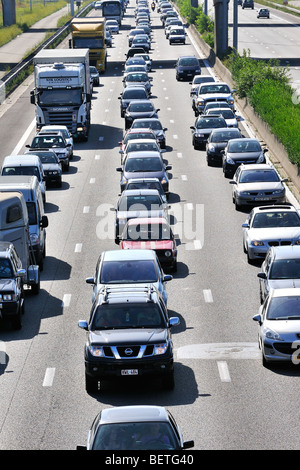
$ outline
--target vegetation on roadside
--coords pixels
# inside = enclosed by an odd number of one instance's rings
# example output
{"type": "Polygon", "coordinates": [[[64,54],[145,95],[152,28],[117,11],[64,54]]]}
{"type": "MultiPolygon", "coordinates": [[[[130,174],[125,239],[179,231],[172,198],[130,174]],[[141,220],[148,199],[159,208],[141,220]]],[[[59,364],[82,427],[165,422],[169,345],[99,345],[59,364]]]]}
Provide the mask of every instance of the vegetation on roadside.
{"type": "MultiPolygon", "coordinates": [[[[224,64],[231,72],[235,83],[236,93],[239,98],[246,98],[255,111],[268,125],[271,131],[279,140],[285,148],[291,162],[300,165],[300,90],[294,90],[289,84],[289,68],[279,66],[279,61],[273,60],[265,61],[251,59],[250,52],[244,50],[242,56],[229,50],[228,55],[224,60],[224,64]]],[[[204,41],[213,49],[214,29],[213,21],[204,14],[201,6],[195,8],[190,6],[190,0],[175,0],[180,13],[190,24],[194,24],[204,41]]]]}

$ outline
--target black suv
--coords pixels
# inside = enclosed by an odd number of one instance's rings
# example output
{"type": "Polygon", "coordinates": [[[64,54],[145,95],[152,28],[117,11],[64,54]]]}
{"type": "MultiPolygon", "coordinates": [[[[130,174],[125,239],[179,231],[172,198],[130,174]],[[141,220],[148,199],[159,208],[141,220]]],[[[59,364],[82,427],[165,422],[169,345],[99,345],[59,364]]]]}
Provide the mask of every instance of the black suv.
{"type": "Polygon", "coordinates": [[[98,382],[103,379],[131,376],[158,376],[162,378],[163,384],[166,389],[174,389],[173,347],[170,330],[172,326],[179,324],[179,317],[173,317],[169,318],[166,306],[158,291],[152,286],[144,285],[139,287],[111,287],[100,290],[92,306],[89,322],[79,321],[78,325],[89,333],[85,347],[85,367],[86,391],[89,393],[98,391],[98,382]]]}
{"type": "Polygon", "coordinates": [[[24,303],[23,282],[26,272],[22,267],[22,262],[18,256],[13,244],[9,242],[0,242],[0,318],[10,320],[15,329],[20,329],[22,325],[22,315],[24,312],[24,303]]]}

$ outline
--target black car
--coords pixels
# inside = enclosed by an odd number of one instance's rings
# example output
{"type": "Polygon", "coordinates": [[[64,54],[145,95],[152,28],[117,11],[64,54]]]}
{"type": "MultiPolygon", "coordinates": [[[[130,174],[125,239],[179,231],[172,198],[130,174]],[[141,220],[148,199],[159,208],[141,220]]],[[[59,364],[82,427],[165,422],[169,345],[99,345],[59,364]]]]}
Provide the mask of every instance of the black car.
{"type": "Polygon", "coordinates": [[[132,46],[134,47],[130,47],[126,55],[127,59],[134,56],[136,54],[144,54],[148,52],[145,49],[145,48],[137,46],[132,46]]]}
{"type": "Polygon", "coordinates": [[[223,128],[227,127],[226,121],[223,117],[216,115],[202,115],[197,118],[194,126],[189,126],[192,130],[192,143],[195,149],[201,147],[205,146],[210,134],[213,129],[219,128],[223,128]]]}
{"type": "Polygon", "coordinates": [[[213,164],[222,165],[222,159],[223,155],[222,152],[225,148],[229,140],[235,138],[242,138],[243,136],[238,128],[230,128],[224,127],[226,128],[219,128],[212,131],[207,141],[206,145],[206,149],[207,155],[206,157],[208,166],[213,164]]]}
{"type": "Polygon", "coordinates": [[[124,115],[125,119],[125,129],[130,128],[134,120],[138,118],[158,118],[158,113],[159,109],[156,109],[153,103],[148,99],[146,100],[135,100],[129,103],[124,115]]]}
{"type": "Polygon", "coordinates": [[[103,288],[96,297],[90,313],[89,321],[79,321],[78,326],[87,331],[87,339],[85,347],[85,375],[86,391],[89,393],[98,391],[98,385],[100,380],[116,378],[124,379],[129,376],[148,377],[160,377],[165,388],[173,390],[174,384],[173,344],[170,331],[171,327],[179,324],[178,317],[169,317],[165,304],[161,296],[154,286],[143,285],[123,288],[119,286],[103,288]]]}
{"type": "Polygon", "coordinates": [[[16,329],[20,329],[22,325],[22,315],[24,312],[24,302],[23,279],[26,275],[26,270],[22,268],[22,263],[12,243],[8,242],[0,242],[0,288],[1,310],[0,319],[11,320],[12,326],[16,329]]]}
{"type": "Polygon", "coordinates": [[[60,161],[57,155],[54,150],[48,149],[32,149],[24,153],[26,154],[31,154],[38,155],[42,163],[43,168],[45,177],[45,181],[46,185],[52,184],[53,183],[61,187],[62,183],[62,166],[60,161]]]}
{"type": "Polygon", "coordinates": [[[176,63],[176,79],[178,80],[187,79],[185,80],[190,80],[197,74],[201,74],[201,69],[199,61],[195,56],[180,56],[176,63]]]}
{"type": "Polygon", "coordinates": [[[120,111],[121,117],[125,117],[125,112],[130,102],[134,100],[148,100],[148,94],[145,87],[143,86],[136,86],[132,87],[129,87],[125,89],[124,90],[120,95],[119,100],[121,101],[120,106],[120,111]]]}

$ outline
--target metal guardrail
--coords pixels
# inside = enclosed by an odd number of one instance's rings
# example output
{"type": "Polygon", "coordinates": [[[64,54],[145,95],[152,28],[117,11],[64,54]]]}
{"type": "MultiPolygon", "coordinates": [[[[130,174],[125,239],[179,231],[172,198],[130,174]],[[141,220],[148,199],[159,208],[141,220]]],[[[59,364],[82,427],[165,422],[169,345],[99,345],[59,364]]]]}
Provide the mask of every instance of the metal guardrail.
{"type": "MultiPolygon", "coordinates": [[[[41,44],[30,54],[23,60],[9,71],[6,75],[1,78],[0,87],[0,104],[4,101],[7,95],[6,90],[7,85],[13,81],[17,76],[20,73],[30,65],[32,64],[34,56],[41,50],[50,46],[62,35],[67,31],[70,26],[72,19],[77,17],[84,16],[93,6],[94,2],[92,2],[83,8],[69,21],[55,33],[49,38],[41,44]]],[[[13,90],[9,91],[12,92],[13,90]]]]}

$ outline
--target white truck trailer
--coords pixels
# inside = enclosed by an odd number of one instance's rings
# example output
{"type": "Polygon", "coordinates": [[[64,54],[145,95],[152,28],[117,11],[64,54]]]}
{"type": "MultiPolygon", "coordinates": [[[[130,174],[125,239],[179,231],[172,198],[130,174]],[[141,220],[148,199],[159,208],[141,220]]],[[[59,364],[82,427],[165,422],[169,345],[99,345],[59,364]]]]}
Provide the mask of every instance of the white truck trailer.
{"type": "Polygon", "coordinates": [[[31,93],[31,103],[36,105],[36,130],[39,131],[44,125],[66,125],[75,140],[87,140],[90,125],[91,115],[91,89],[89,63],[89,49],[43,49],[33,58],[35,84],[34,89],[31,93]]]}

